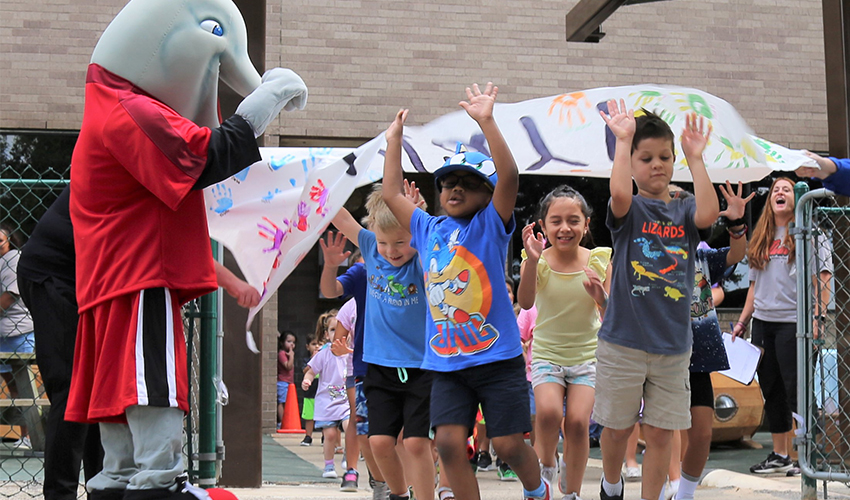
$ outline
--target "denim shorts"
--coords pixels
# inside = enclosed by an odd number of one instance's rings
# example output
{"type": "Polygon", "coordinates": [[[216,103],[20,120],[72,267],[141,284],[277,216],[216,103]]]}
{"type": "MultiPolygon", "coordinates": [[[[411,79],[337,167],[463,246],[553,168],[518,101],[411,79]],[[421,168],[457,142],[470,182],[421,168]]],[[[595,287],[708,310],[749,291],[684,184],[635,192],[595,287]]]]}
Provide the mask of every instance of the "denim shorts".
{"type": "Polygon", "coordinates": [[[314,421],[314,429],[320,429],[337,427],[338,429],[342,425],[343,421],[339,420],[335,421],[314,421]]]}
{"type": "MultiPolygon", "coordinates": [[[[34,332],[20,335],[5,337],[0,337],[0,352],[15,353],[30,353],[34,352],[34,332]]],[[[0,373],[12,373],[12,366],[0,363],[0,373]]]]}
{"type": "Polygon", "coordinates": [[[550,363],[546,361],[534,361],[531,366],[532,380],[532,386],[535,387],[544,383],[556,383],[564,387],[568,385],[585,385],[591,387],[595,387],[596,377],[596,361],[590,361],[574,366],[563,366],[550,363]]]}
{"type": "Polygon", "coordinates": [[[369,435],[369,427],[367,401],[363,388],[363,380],[358,380],[355,384],[355,403],[356,435],[369,435]]]}
{"type": "Polygon", "coordinates": [[[289,383],[282,381],[277,381],[277,402],[283,404],[281,403],[286,403],[288,391],[289,383]]]}

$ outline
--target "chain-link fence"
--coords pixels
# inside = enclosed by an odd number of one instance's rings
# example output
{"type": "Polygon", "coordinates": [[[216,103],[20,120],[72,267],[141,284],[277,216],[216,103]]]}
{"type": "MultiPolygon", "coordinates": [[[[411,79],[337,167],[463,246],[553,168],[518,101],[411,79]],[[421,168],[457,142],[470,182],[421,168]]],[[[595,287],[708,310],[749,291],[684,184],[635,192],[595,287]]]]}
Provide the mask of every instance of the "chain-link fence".
{"type": "Polygon", "coordinates": [[[798,200],[795,230],[798,295],[798,412],[804,420],[799,426],[797,441],[800,467],[803,475],[809,479],[809,486],[814,489],[814,480],[823,480],[824,496],[826,496],[826,481],[838,481],[850,483],[850,207],[840,206],[830,192],[820,189],[805,194],[798,200]],[[832,248],[830,253],[819,252],[818,247],[832,248]],[[834,268],[831,274],[822,271],[829,267],[834,268]]]}
{"type": "MultiPolygon", "coordinates": [[[[69,170],[59,171],[52,169],[14,168],[0,166],[0,274],[0,301],[8,297],[11,305],[1,301],[3,311],[0,315],[0,419],[0,497],[15,498],[33,498],[42,496],[46,421],[50,406],[41,379],[38,366],[38,353],[34,351],[31,317],[16,289],[16,262],[19,251],[25,251],[26,241],[38,221],[68,183],[69,170]],[[4,248],[5,239],[10,239],[11,245],[4,248]]],[[[199,417],[201,358],[202,349],[201,340],[202,322],[216,319],[215,299],[202,311],[200,299],[184,306],[184,331],[188,345],[188,356],[190,412],[185,425],[184,453],[191,478],[196,482],[204,459],[199,438],[205,425],[199,417]]],[[[215,449],[216,428],[213,422],[211,446],[215,449]]],[[[85,493],[82,483],[77,493],[82,497],[85,493]]],[[[215,484],[214,478],[207,483],[215,484]]]]}

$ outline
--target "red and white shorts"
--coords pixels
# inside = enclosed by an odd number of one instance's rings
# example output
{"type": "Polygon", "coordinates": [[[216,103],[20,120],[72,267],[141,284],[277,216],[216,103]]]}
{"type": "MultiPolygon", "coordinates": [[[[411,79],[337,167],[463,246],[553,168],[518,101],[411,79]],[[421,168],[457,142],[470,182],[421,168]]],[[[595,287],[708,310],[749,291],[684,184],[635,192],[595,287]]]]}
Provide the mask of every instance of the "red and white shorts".
{"type": "Polygon", "coordinates": [[[65,420],[87,423],[103,422],[114,423],[126,423],[125,409],[132,405],[167,407],[176,407],[188,412],[188,391],[186,347],[181,310],[177,292],[165,288],[153,288],[118,297],[94,306],[79,315],[72,381],[65,420]]]}

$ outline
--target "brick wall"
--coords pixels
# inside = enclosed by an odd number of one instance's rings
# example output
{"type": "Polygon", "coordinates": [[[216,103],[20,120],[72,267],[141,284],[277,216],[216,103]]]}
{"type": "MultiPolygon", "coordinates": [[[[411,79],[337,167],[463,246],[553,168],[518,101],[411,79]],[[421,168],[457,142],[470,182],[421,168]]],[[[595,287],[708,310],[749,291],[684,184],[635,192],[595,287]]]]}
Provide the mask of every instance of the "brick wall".
{"type": "Polygon", "coordinates": [[[643,83],[671,84],[697,87],[730,101],[760,136],[794,148],[827,148],[821,2],[808,0],[700,1],[669,1],[622,7],[601,28],[607,35],[600,44],[565,43],[564,16],[574,2],[558,0],[477,1],[435,0],[427,2],[385,2],[373,0],[269,0],[267,20],[267,67],[289,66],[303,76],[311,92],[306,112],[284,115],[268,132],[273,135],[344,136],[372,137],[384,129],[399,107],[411,107],[410,124],[421,124],[455,109],[467,84],[492,80],[500,86],[500,101],[511,102],[588,88],[643,83]]]}
{"type": "MultiPolygon", "coordinates": [[[[267,0],[267,66],[291,67],[302,75],[310,88],[310,102],[306,111],[282,116],[268,131],[267,144],[277,144],[275,136],[372,137],[384,129],[399,106],[411,107],[411,124],[423,123],[456,108],[466,84],[491,80],[499,84],[503,103],[594,87],[640,83],[672,84],[697,87],[731,101],[760,136],[785,145],[822,150],[827,146],[821,4],[818,0],[670,1],[628,6],[617,11],[602,27],[607,36],[598,44],[565,43],[564,16],[575,2],[559,0],[387,2],[372,0],[267,0]]],[[[4,0],[0,6],[0,128],[77,129],[81,118],[85,68],[98,37],[125,0],[42,0],[35,2],[4,0]]]]}

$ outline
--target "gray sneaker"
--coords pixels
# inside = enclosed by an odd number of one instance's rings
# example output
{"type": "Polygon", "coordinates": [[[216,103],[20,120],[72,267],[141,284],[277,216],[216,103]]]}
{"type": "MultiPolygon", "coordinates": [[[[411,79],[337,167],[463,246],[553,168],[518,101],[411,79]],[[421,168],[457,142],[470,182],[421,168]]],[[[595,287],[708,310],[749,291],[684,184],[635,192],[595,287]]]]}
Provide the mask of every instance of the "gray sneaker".
{"type": "Polygon", "coordinates": [[[369,483],[372,490],[372,500],[388,500],[390,493],[389,487],[386,482],[382,482],[376,481],[370,474],[369,483]]]}

